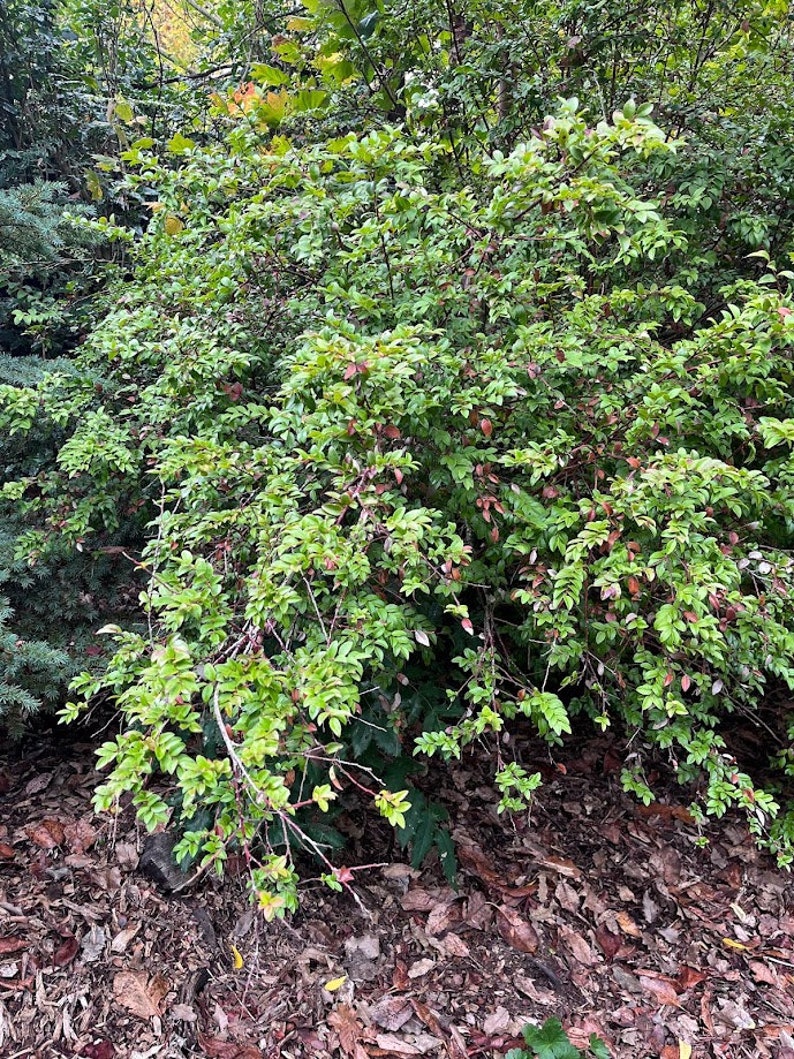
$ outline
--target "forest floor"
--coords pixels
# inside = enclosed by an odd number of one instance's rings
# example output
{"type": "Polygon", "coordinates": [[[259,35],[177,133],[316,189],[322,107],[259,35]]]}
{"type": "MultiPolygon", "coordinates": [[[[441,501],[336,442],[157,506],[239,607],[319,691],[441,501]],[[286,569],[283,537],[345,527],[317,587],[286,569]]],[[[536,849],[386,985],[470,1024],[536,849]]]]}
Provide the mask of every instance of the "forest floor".
{"type": "MultiPolygon", "coordinates": [[[[604,739],[567,752],[555,767],[542,760],[545,782],[530,818],[511,823],[496,815],[496,798],[484,772],[459,767],[436,793],[448,807],[461,865],[456,892],[433,863],[415,872],[393,850],[386,863],[356,875],[356,899],[319,886],[305,890],[300,913],[287,922],[266,923],[248,905],[242,876],[221,883],[206,876],[193,887],[170,896],[140,869],[144,838],[128,813],[111,822],[91,816],[92,758],[90,746],[46,747],[0,760],[0,1055],[137,1059],[205,1056],[217,1059],[356,1059],[415,1056],[495,1059],[518,1044],[521,1026],[557,1016],[581,1048],[593,1031],[605,1039],[614,1057],[677,1059],[709,1057],[794,1059],[794,888],[790,877],[757,851],[735,820],[710,828],[703,847],[678,788],[665,801],[643,808],[620,791],[617,759],[604,739]]],[[[359,826],[356,855],[378,844],[359,826]]]]}

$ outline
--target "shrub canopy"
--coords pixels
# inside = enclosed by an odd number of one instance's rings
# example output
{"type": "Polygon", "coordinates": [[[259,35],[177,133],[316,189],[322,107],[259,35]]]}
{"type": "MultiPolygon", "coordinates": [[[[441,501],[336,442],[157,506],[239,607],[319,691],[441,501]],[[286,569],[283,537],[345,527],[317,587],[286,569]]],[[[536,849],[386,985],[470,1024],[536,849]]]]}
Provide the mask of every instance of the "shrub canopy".
{"type": "MultiPolygon", "coordinates": [[[[412,787],[410,774],[473,748],[492,757],[501,810],[520,811],[540,780],[522,766],[522,744],[530,733],[558,746],[569,733],[612,728],[627,738],[623,784],[647,802],[654,797],[643,767],[650,753],[695,790],[700,814],[741,807],[759,840],[790,862],[794,824],[784,796],[794,757],[784,716],[774,720],[776,778],[737,762],[729,734],[732,714],[759,721],[759,703],[771,682],[794,687],[791,352],[794,321],[782,251],[790,232],[783,208],[774,229],[740,228],[739,215],[767,217],[769,187],[716,209],[705,140],[724,146],[744,98],[738,91],[708,118],[719,75],[761,66],[768,101],[780,100],[779,55],[753,37],[774,5],[702,42],[714,65],[702,64],[681,35],[694,8],[681,4],[669,49],[674,77],[660,108],[667,131],[634,99],[599,118],[598,93],[557,101],[552,116],[523,120],[538,77],[502,85],[516,39],[492,32],[482,12],[459,29],[437,29],[447,59],[437,68],[437,46],[410,45],[402,69],[388,59],[400,19],[361,14],[351,38],[336,8],[313,5],[241,91],[214,96],[213,136],[176,134],[161,149],[148,137],[123,152],[130,192],[146,202],[152,217],[142,235],[105,218],[92,227],[127,246],[132,264],[68,372],[51,372],[36,386],[2,386],[2,424],[14,436],[36,429],[64,434],[48,463],[3,487],[27,527],[20,547],[41,561],[64,544],[127,563],[145,578],[140,622],[103,628],[115,645],[102,671],[78,678],[67,718],[102,696],[121,710],[123,729],[99,751],[109,774],[96,796],[108,810],[128,793],[147,827],[179,822],[179,855],[221,868],[231,849],[245,850],[259,902],[269,916],[296,906],[295,849],[315,852],[332,887],[349,882],[349,870],[332,866],[330,819],[351,791],[366,796],[421,858],[434,842],[450,871],[454,863],[441,812],[412,787]],[[463,93],[457,117],[449,111],[454,86],[484,85],[479,111],[463,93]],[[691,141],[669,133],[676,106],[685,117],[691,141]]],[[[573,81],[573,33],[557,62],[560,82],[573,81]]],[[[647,65],[645,78],[617,80],[632,88],[662,83],[647,65]]],[[[731,158],[720,169],[724,189],[740,180],[731,158]]],[[[559,28],[550,15],[538,40],[548,48],[559,28]]]]}

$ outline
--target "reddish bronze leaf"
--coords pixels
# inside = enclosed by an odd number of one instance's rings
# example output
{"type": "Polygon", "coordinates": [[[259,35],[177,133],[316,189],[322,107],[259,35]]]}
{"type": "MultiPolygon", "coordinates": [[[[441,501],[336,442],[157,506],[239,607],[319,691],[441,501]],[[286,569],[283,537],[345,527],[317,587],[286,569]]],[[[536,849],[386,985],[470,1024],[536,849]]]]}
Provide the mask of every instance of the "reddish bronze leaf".
{"type": "Polygon", "coordinates": [[[622,942],[620,937],[610,931],[603,924],[595,930],[595,938],[608,960],[612,960],[620,949],[622,942]]]}
{"type": "Polygon", "coordinates": [[[328,1022],[336,1031],[342,1052],[347,1056],[356,1057],[362,1050],[359,1044],[359,1038],[363,1030],[362,1026],[359,1022],[353,1009],[348,1004],[339,1004],[329,1015],[328,1022]]]}
{"type": "Polygon", "coordinates": [[[95,1043],[85,1045],[82,1054],[89,1059],[113,1059],[116,1053],[115,1046],[107,1039],[95,1043]]]}
{"type": "Polygon", "coordinates": [[[6,955],[27,949],[28,943],[24,938],[14,937],[0,938],[0,955],[6,955]]]}
{"type": "Polygon", "coordinates": [[[63,967],[72,962],[79,949],[79,943],[75,937],[71,936],[64,939],[60,946],[56,949],[53,955],[53,965],[63,967]]]}
{"type": "Polygon", "coordinates": [[[705,980],[706,975],[694,968],[684,965],[680,970],[677,981],[681,991],[685,991],[705,980]]]}
{"type": "Polygon", "coordinates": [[[255,1045],[230,1041],[225,1041],[218,1038],[199,1035],[199,1043],[206,1056],[212,1059],[263,1059],[263,1053],[255,1045]]]}

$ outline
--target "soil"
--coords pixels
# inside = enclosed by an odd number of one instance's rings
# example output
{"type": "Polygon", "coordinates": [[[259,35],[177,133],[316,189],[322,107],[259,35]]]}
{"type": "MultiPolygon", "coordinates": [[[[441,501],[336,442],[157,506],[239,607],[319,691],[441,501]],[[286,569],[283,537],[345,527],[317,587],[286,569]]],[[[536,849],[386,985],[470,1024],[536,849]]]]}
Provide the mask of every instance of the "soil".
{"type": "Polygon", "coordinates": [[[152,864],[159,856],[127,812],[112,820],[92,815],[93,747],[45,745],[0,759],[0,1058],[82,1056],[97,1059],[215,1057],[219,1059],[358,1059],[413,1056],[496,1059],[520,1044],[522,1026],[558,1017],[575,1045],[586,1050],[591,1032],[603,1038],[613,1057],[680,1059],[707,1057],[794,1059],[794,890],[790,876],[757,850],[738,820],[698,831],[677,788],[663,801],[644,808],[620,790],[615,749],[604,739],[569,750],[553,764],[543,761],[545,780],[531,814],[511,821],[499,816],[486,770],[470,765],[444,776],[437,796],[450,812],[460,866],[454,890],[431,859],[420,871],[382,852],[382,834],[360,828],[355,863],[378,859],[378,866],[354,873],[353,894],[307,884],[298,915],[268,924],[248,902],[244,877],[202,877],[187,887],[152,864]]]}

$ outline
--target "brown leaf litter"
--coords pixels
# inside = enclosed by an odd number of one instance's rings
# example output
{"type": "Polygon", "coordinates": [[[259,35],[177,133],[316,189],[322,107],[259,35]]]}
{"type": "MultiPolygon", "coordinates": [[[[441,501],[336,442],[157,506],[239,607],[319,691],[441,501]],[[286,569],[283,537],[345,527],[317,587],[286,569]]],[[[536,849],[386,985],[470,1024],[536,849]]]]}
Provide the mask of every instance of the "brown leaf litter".
{"type": "MultiPolygon", "coordinates": [[[[142,837],[128,812],[111,822],[91,815],[91,747],[80,746],[0,763],[0,1053],[4,1058],[82,1056],[93,1059],[169,1059],[206,1056],[221,1059],[362,1059],[369,1057],[497,1057],[519,1043],[522,1024],[558,1016],[580,1048],[594,1031],[605,1039],[615,1057],[794,1059],[794,895],[789,878],[754,848],[744,831],[733,823],[710,829],[705,848],[677,789],[666,802],[642,808],[617,789],[613,776],[614,746],[593,740],[549,775],[530,816],[506,823],[487,784],[487,762],[465,764],[435,794],[450,810],[461,866],[457,891],[445,883],[432,862],[421,872],[397,862],[355,876],[358,901],[320,888],[306,890],[300,912],[290,922],[265,924],[247,904],[242,877],[220,883],[208,877],[171,894],[141,870],[142,837]]],[[[381,859],[386,834],[358,828],[361,859],[381,859]]]]}

